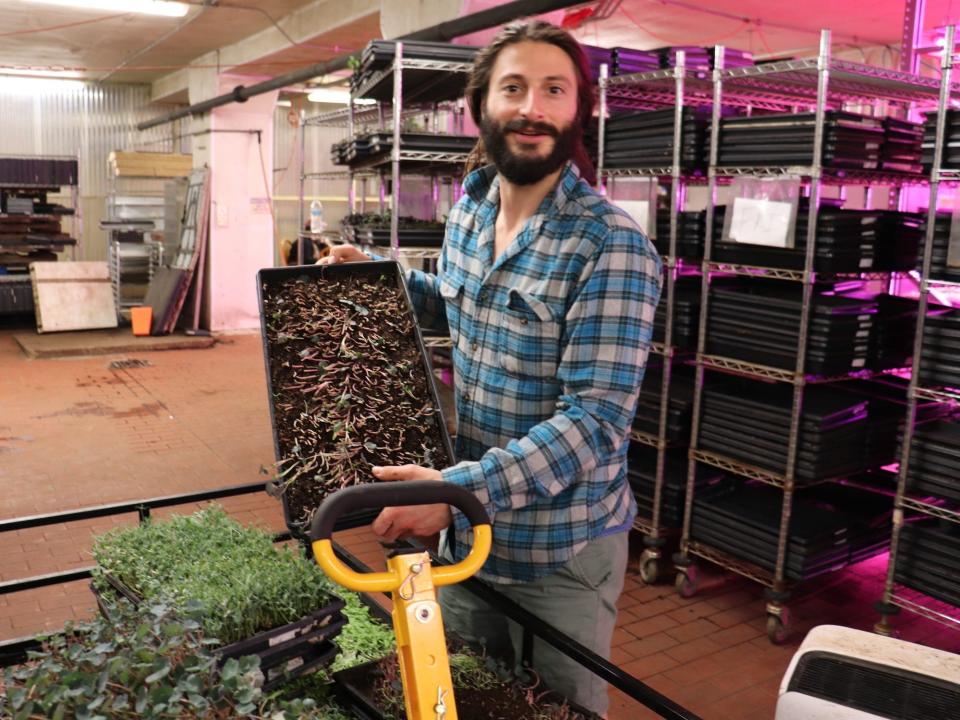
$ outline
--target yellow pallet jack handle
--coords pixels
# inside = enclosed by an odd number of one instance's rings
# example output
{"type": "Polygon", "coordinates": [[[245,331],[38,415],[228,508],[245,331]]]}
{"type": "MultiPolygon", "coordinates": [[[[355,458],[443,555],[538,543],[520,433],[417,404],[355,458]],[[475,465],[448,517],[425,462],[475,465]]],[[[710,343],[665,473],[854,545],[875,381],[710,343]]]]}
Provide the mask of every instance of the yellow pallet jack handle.
{"type": "Polygon", "coordinates": [[[392,618],[397,644],[407,720],[458,720],[440,609],[434,588],[463,581],[479,570],[489,554],[492,536],[489,520],[483,506],[472,493],[458,486],[436,481],[408,481],[351,486],[328,496],[317,511],[311,527],[310,538],[316,561],[331,579],[349,589],[360,592],[391,592],[393,599],[392,618]],[[471,523],[474,535],[473,546],[465,559],[455,565],[432,568],[428,552],[397,553],[388,559],[386,572],[359,573],[352,570],[334,555],[331,537],[336,520],[344,513],[363,508],[419,505],[445,503],[460,509],[471,523]]]}

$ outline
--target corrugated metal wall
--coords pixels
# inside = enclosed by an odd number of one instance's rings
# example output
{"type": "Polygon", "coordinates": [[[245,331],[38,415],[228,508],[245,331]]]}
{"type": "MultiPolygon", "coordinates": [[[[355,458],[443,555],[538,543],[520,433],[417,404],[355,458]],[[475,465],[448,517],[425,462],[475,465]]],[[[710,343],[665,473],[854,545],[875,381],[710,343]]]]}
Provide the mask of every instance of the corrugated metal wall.
{"type": "MultiPolygon", "coordinates": [[[[146,110],[150,93],[149,86],[113,84],[101,86],[77,82],[5,77],[0,79],[0,155],[54,155],[78,157],[80,174],[80,205],[82,221],[81,247],[76,259],[101,260],[106,258],[106,234],[97,226],[104,213],[106,196],[111,189],[106,156],[116,149],[130,150],[169,151],[174,148],[174,137],[179,134],[179,123],[173,123],[142,132],[136,130],[135,123],[157,114],[159,110],[146,110]]],[[[189,153],[189,144],[183,147],[177,142],[177,150],[189,153]]],[[[65,229],[77,232],[66,223],[65,229]]]]}
{"type": "MultiPolygon", "coordinates": [[[[280,239],[292,239],[297,233],[300,166],[300,134],[301,130],[289,121],[290,108],[278,106],[274,114],[274,205],[280,239]]],[[[330,159],[330,146],[347,136],[346,128],[322,127],[314,125],[305,128],[306,136],[305,171],[309,173],[345,170],[343,166],[334,166],[330,159]]],[[[324,204],[325,218],[331,230],[338,228],[341,218],[348,213],[346,180],[327,180],[309,179],[303,188],[307,207],[313,198],[320,198],[324,204]]],[[[310,211],[305,208],[305,218],[310,211]]],[[[311,108],[308,112],[320,112],[311,108]]]]}

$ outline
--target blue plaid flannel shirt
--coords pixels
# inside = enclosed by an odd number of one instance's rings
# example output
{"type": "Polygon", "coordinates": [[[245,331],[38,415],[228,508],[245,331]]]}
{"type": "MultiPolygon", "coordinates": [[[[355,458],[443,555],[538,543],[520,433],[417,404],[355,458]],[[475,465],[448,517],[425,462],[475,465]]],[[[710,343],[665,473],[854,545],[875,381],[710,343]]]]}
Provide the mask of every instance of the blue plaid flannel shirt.
{"type": "MultiPolygon", "coordinates": [[[[628,437],[644,372],[661,282],[661,263],[657,253],[630,217],[593,191],[569,163],[557,183],[508,248],[493,262],[495,222],[499,206],[499,180],[491,166],[471,173],[464,182],[465,194],[450,212],[437,275],[412,270],[406,279],[421,325],[451,332],[458,428],[455,450],[459,463],[442,471],[443,479],[476,493],[492,519],[493,547],[479,576],[497,583],[531,582],[559,569],[591,539],[629,529],[637,510],[625,470],[628,437]]],[[[468,520],[456,510],[454,556],[462,560],[473,541],[468,520]]]]}

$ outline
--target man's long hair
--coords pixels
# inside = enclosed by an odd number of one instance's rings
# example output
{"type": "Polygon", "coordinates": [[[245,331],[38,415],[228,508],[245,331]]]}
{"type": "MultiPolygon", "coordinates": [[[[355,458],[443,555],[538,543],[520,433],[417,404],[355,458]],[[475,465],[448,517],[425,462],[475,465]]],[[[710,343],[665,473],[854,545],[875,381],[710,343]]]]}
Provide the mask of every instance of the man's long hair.
{"type": "MultiPolygon", "coordinates": [[[[596,181],[596,173],[583,142],[583,133],[592,118],[594,103],[594,93],[590,78],[589,66],[585,53],[575,38],[561,28],[541,20],[513,22],[504,27],[491,43],[477,54],[468,82],[465,94],[473,120],[479,128],[482,121],[482,108],[487,95],[494,64],[501,51],[507,46],[526,41],[549,43],[561,49],[570,57],[577,75],[578,110],[574,123],[576,138],[573,160],[578,167],[582,178],[592,186],[596,181]]],[[[476,143],[466,162],[465,174],[490,163],[482,139],[476,143]]]]}

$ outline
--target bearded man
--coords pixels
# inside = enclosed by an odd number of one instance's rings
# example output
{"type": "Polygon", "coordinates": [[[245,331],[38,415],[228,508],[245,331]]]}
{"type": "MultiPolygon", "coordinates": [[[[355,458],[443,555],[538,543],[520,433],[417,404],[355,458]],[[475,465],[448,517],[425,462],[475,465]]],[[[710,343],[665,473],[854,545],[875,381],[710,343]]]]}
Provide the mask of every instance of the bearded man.
{"type": "MultiPolygon", "coordinates": [[[[509,598],[607,659],[628,557],[628,534],[637,510],[626,472],[628,437],[645,368],[661,282],[660,258],[632,219],[592,189],[593,170],[582,143],[583,131],[593,112],[593,94],[584,53],[574,38],[558,27],[537,21],[509,25],[477,56],[466,91],[471,113],[481,132],[461,198],[449,215],[437,275],[411,270],[406,279],[421,325],[451,333],[458,426],[455,445],[457,465],[441,470],[410,465],[373,469],[378,480],[430,479],[457,484],[475,493],[487,510],[493,529],[492,551],[479,576],[509,598]]],[[[439,589],[445,624],[467,641],[482,642],[490,654],[519,658],[521,629],[465,589],[452,586],[439,589]]],[[[372,527],[384,541],[443,532],[441,546],[448,557],[460,561],[471,547],[470,522],[446,505],[385,508],[372,527]]],[[[534,650],[534,667],[547,686],[601,716],[607,709],[607,683],[545,643],[534,650]]],[[[371,259],[354,247],[339,245],[321,264],[371,259]]]]}

